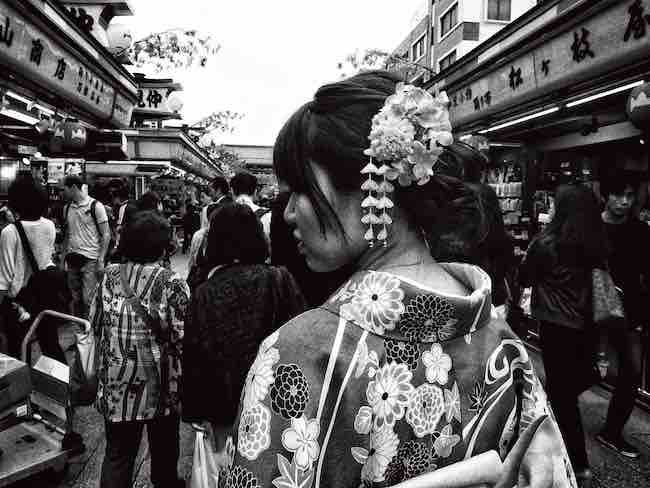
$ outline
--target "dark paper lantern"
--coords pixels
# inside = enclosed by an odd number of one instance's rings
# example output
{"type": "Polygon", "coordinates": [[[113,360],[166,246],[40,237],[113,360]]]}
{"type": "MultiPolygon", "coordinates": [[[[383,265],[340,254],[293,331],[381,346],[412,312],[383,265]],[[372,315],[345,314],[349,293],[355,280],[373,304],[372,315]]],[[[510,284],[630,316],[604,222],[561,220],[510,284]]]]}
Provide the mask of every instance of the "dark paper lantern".
{"type": "Polygon", "coordinates": [[[55,125],[51,143],[51,148],[53,152],[72,151],[77,151],[85,147],[87,140],[87,129],[75,119],[66,119],[66,120],[55,125]]]}
{"type": "Polygon", "coordinates": [[[637,128],[644,130],[650,130],[650,83],[646,83],[634,88],[629,95],[626,107],[627,113],[630,120],[637,128]]]}

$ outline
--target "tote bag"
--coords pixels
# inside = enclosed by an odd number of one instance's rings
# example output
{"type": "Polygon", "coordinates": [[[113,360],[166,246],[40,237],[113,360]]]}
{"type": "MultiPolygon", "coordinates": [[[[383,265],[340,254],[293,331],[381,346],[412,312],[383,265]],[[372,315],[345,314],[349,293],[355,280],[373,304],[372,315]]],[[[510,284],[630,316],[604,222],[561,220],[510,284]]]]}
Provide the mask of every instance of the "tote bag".
{"type": "Polygon", "coordinates": [[[190,488],[218,488],[219,474],[219,470],[215,456],[210,446],[208,438],[203,430],[195,429],[195,438],[192,469],[190,483],[190,488]]]}
{"type": "Polygon", "coordinates": [[[75,334],[76,338],[76,348],[74,360],[70,375],[70,385],[71,401],[73,405],[79,405],[83,406],[92,405],[95,400],[98,388],[97,372],[99,353],[98,355],[96,340],[92,327],[87,330],[75,334]]]}
{"type": "Polygon", "coordinates": [[[596,268],[592,270],[592,298],[593,320],[596,325],[619,325],[625,321],[625,315],[622,300],[610,273],[606,269],[596,268]]]}

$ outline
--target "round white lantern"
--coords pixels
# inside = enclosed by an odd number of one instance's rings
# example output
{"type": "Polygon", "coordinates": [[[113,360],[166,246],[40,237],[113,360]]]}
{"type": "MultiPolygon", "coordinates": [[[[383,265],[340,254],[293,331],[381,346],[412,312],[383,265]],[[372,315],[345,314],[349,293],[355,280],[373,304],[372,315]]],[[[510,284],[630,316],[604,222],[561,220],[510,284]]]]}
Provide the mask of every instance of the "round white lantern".
{"type": "Polygon", "coordinates": [[[183,108],[184,104],[181,94],[177,91],[176,91],[169,95],[167,102],[168,107],[171,112],[178,113],[183,108]]]}
{"type": "Polygon", "coordinates": [[[110,24],[107,30],[108,45],[108,49],[110,53],[119,58],[119,57],[126,56],[126,53],[133,43],[133,35],[129,26],[122,24],[110,24]]]}

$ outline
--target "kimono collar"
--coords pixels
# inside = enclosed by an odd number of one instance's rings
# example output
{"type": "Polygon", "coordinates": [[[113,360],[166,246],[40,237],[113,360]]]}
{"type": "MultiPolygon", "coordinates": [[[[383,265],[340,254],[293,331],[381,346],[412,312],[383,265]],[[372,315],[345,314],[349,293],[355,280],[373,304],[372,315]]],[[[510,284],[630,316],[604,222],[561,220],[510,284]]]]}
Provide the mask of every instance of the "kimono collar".
{"type": "Polygon", "coordinates": [[[466,264],[442,263],[441,265],[447,272],[466,286],[471,292],[467,295],[454,295],[431,289],[412,280],[406,279],[387,272],[377,271],[359,271],[334,294],[330,298],[322,307],[374,334],[389,338],[414,342],[441,342],[464,336],[468,339],[470,334],[488,323],[491,318],[491,281],[487,274],[478,267],[466,264]]]}

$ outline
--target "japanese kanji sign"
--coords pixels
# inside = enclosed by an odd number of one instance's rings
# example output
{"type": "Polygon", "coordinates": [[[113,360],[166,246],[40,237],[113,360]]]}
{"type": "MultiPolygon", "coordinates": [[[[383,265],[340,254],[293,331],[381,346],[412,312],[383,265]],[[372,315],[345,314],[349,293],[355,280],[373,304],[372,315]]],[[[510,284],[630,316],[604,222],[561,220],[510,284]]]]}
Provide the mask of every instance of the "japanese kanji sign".
{"type": "Polygon", "coordinates": [[[564,32],[502,65],[494,63],[497,67],[490,71],[489,62],[485,66],[483,76],[468,83],[460,83],[460,87],[447,91],[451,101],[450,112],[452,122],[455,126],[478,119],[486,114],[498,111],[500,107],[533,97],[542,92],[566,84],[572,85],[625,64],[630,64],[638,60],[645,60],[650,52],[650,0],[625,0],[614,4],[580,23],[570,27],[564,32]],[[467,98],[466,93],[472,93],[472,98],[467,98]]]}

